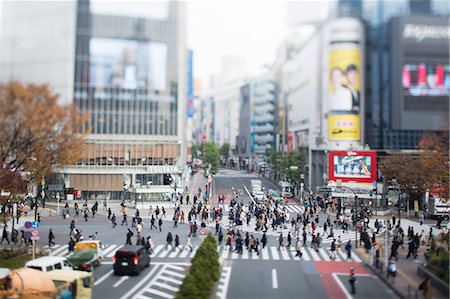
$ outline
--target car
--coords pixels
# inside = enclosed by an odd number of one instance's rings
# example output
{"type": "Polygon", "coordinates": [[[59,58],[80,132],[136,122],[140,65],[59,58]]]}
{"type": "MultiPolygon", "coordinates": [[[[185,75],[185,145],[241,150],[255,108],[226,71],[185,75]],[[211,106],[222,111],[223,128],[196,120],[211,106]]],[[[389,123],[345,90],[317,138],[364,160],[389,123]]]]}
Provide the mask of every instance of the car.
{"type": "Polygon", "coordinates": [[[260,191],[256,191],[252,193],[254,194],[253,195],[255,199],[257,202],[261,202],[265,200],[266,198],[264,194],[264,192],[260,191]]]}
{"type": "Polygon", "coordinates": [[[96,258],[96,250],[94,249],[86,249],[84,250],[76,251],[68,257],[69,262],[73,265],[73,269],[75,270],[86,271],[90,272],[93,271],[94,267],[100,265],[100,260],[96,258]]]}
{"type": "Polygon", "coordinates": [[[32,260],[28,261],[25,265],[26,268],[30,268],[38,270],[44,272],[49,272],[55,270],[62,269],[67,270],[71,270],[73,269],[73,265],[64,257],[54,256],[45,256],[32,260]]]}
{"type": "Polygon", "coordinates": [[[141,270],[146,267],[149,267],[150,263],[150,257],[143,246],[139,245],[127,245],[117,250],[113,258],[113,269],[115,275],[130,274],[134,274],[139,275],[141,270]]]}
{"type": "Polygon", "coordinates": [[[278,191],[273,190],[269,190],[269,195],[272,199],[273,201],[278,202],[282,202],[283,199],[281,195],[278,191]]]}

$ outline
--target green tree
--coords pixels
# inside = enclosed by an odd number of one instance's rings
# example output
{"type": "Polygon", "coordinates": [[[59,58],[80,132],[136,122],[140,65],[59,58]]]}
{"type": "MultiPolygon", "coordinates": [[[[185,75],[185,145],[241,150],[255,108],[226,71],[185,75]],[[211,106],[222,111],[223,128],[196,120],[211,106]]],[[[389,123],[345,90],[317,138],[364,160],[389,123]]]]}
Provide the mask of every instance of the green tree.
{"type": "Polygon", "coordinates": [[[214,174],[218,172],[219,168],[220,158],[219,150],[215,145],[214,143],[208,142],[207,142],[203,149],[204,159],[204,169],[207,170],[210,164],[211,166],[210,172],[214,174]]]}
{"type": "Polygon", "coordinates": [[[230,149],[230,145],[228,143],[224,143],[220,148],[220,155],[225,157],[226,159],[227,160],[228,160],[230,149]]]}

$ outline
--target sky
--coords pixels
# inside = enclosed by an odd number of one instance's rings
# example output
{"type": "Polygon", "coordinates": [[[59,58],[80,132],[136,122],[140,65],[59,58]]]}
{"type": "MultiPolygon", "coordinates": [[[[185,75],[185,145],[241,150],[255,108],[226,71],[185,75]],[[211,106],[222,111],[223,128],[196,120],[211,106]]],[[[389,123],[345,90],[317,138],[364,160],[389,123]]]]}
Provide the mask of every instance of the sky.
{"type": "Polygon", "coordinates": [[[250,72],[254,72],[266,63],[270,63],[274,60],[277,47],[286,35],[286,10],[284,1],[221,1],[212,0],[208,1],[188,1],[188,24],[187,31],[189,48],[194,50],[194,76],[206,80],[210,75],[220,72],[221,60],[224,55],[235,54],[243,55],[247,61],[247,67],[250,72]]]}

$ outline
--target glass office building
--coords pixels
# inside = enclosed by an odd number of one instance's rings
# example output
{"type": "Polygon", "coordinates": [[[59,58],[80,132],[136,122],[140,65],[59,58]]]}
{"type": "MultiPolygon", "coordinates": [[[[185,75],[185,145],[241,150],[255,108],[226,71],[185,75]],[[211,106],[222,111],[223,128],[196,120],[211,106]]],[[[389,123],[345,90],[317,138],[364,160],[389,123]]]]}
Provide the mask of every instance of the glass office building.
{"type": "Polygon", "coordinates": [[[72,188],[83,198],[111,198],[158,199],[177,188],[180,192],[186,182],[185,126],[186,118],[185,102],[187,75],[186,67],[187,57],[185,26],[185,3],[172,1],[113,1],[80,0],[57,3],[52,1],[35,4],[29,1],[7,2],[3,4],[3,16],[16,16],[4,18],[3,27],[5,34],[2,44],[10,42],[1,64],[8,70],[2,76],[2,81],[13,79],[26,82],[49,83],[60,96],[61,104],[76,103],[82,113],[90,115],[85,129],[90,131],[84,146],[79,164],[65,167],[60,175],[52,176],[53,181],[47,182],[54,190],[72,188]],[[20,62],[12,53],[19,50],[25,51],[20,62]],[[25,37],[34,35],[33,40],[27,42],[25,37]],[[28,74],[30,70],[39,69],[33,75],[28,74]],[[45,16],[44,21],[39,21],[37,16],[45,16]],[[37,48],[41,49],[37,55],[32,53],[37,48]],[[55,44],[58,39],[64,40],[59,44],[55,44]],[[28,66],[23,64],[28,59],[28,66]]]}

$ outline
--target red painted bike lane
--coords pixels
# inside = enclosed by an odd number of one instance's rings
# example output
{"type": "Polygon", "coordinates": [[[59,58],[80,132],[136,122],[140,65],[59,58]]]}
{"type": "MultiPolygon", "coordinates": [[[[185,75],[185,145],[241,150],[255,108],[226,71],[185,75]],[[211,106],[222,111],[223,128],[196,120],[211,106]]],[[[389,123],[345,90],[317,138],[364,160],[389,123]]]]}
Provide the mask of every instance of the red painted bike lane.
{"type": "Polygon", "coordinates": [[[317,270],[321,275],[321,279],[330,298],[335,299],[347,299],[346,294],[333,276],[333,273],[341,274],[345,274],[349,275],[351,267],[354,267],[356,275],[360,274],[367,275],[368,273],[361,263],[351,262],[324,261],[323,261],[314,262],[317,270]]]}

